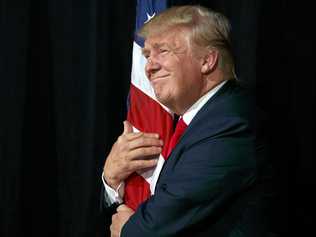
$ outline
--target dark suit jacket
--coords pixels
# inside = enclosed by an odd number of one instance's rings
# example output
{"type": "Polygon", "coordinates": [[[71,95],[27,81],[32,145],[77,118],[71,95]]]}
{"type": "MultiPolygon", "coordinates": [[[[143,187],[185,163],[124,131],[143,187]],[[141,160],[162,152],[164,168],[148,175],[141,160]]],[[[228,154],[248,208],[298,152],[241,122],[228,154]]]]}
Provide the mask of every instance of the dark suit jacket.
{"type": "Polygon", "coordinates": [[[155,193],[151,198],[140,206],[135,213],[124,226],[121,233],[121,237],[139,237],[146,236],[150,237],[181,236],[242,237],[257,237],[266,236],[265,215],[266,206],[264,181],[261,177],[265,166],[265,151],[264,142],[258,140],[256,117],[255,100],[236,81],[228,81],[202,108],[193,119],[162,169],[156,188],[155,193]]]}

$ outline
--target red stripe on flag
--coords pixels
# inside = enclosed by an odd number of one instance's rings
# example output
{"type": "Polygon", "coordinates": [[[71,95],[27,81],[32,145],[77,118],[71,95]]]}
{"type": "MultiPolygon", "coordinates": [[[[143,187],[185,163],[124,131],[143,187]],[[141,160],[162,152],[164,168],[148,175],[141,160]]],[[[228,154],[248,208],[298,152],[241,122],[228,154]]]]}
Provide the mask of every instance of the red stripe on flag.
{"type": "MultiPolygon", "coordinates": [[[[131,84],[130,91],[130,107],[128,113],[127,120],[136,128],[141,132],[154,133],[158,133],[163,141],[165,145],[163,147],[162,154],[165,159],[167,158],[166,155],[168,148],[166,144],[168,144],[173,132],[173,117],[157,102],[144,93],[138,88],[131,84]]],[[[140,204],[150,197],[150,185],[140,174],[134,173],[125,180],[125,189],[124,200],[125,204],[134,210],[136,210],[139,205],[140,204]]]]}
{"type": "Polygon", "coordinates": [[[134,173],[129,176],[125,181],[125,186],[124,203],[135,211],[140,204],[149,198],[151,194],[150,189],[150,184],[140,175],[134,172],[134,173]]]}
{"type": "Polygon", "coordinates": [[[161,138],[165,144],[163,148],[162,154],[166,160],[166,158],[164,155],[167,151],[166,145],[169,141],[173,133],[173,119],[172,115],[168,112],[156,101],[144,93],[139,89],[132,84],[131,83],[130,92],[130,107],[128,113],[127,120],[136,128],[141,132],[154,133],[158,133],[161,138]]]}

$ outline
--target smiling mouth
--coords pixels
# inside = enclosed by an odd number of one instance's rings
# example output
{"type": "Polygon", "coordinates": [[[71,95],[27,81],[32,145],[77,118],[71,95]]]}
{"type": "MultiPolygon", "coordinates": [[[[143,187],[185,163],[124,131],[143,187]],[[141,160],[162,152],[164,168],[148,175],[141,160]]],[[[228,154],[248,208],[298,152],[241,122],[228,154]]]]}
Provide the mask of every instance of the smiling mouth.
{"type": "Polygon", "coordinates": [[[165,78],[169,76],[167,75],[163,76],[160,76],[152,78],[151,77],[151,81],[150,79],[151,83],[154,83],[159,81],[162,80],[167,79],[165,78]]]}
{"type": "Polygon", "coordinates": [[[158,85],[166,79],[165,77],[158,77],[153,79],[150,81],[150,82],[153,87],[156,87],[154,86],[158,85]]]}

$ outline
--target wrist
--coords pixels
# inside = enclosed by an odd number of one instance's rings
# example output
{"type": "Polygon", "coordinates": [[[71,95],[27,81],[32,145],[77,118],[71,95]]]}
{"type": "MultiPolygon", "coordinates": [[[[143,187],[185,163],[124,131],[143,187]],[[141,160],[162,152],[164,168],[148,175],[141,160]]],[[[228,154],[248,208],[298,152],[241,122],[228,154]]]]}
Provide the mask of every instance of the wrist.
{"type": "Polygon", "coordinates": [[[121,182],[121,181],[113,177],[106,175],[105,171],[104,173],[103,171],[103,178],[107,185],[108,185],[115,190],[117,189],[121,182]]]}

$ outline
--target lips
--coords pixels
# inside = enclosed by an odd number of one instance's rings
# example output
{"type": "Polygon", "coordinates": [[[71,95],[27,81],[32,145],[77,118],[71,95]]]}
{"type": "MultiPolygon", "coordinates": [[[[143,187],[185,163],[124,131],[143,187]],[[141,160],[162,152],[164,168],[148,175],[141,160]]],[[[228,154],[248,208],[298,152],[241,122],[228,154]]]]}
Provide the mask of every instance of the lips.
{"type": "Polygon", "coordinates": [[[151,78],[150,82],[153,87],[154,87],[158,84],[159,84],[167,79],[165,78],[167,77],[156,77],[152,79],[151,78]]]}
{"type": "Polygon", "coordinates": [[[165,76],[157,76],[153,77],[150,79],[151,83],[158,82],[158,81],[166,79],[167,76],[168,78],[168,75],[163,75],[165,76]]]}

